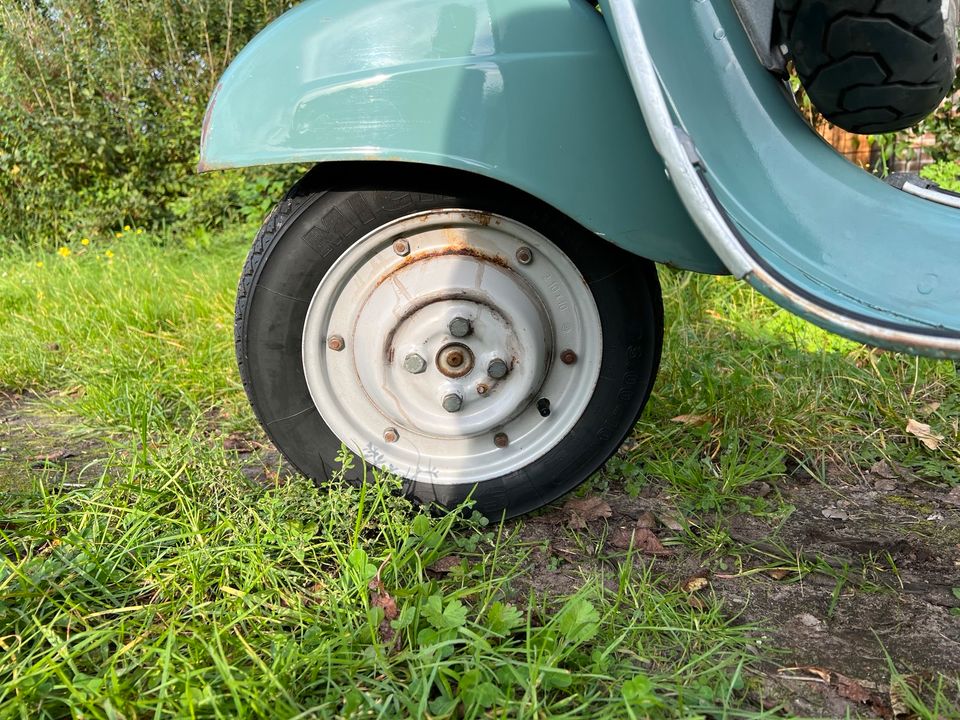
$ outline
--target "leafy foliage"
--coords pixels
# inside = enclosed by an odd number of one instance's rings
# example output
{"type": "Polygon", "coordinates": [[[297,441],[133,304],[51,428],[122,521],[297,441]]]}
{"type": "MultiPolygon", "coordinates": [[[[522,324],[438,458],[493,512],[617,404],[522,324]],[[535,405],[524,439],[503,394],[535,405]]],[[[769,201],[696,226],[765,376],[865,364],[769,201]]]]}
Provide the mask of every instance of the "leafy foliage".
{"type": "Polygon", "coordinates": [[[287,0],[143,0],[14,0],[0,5],[0,242],[51,246],[78,234],[91,234],[124,226],[175,226],[190,218],[192,224],[214,226],[234,217],[259,213],[263,188],[247,181],[255,175],[241,173],[201,178],[195,176],[200,130],[207,100],[225,66],[248,39],[290,4],[287,0]]]}

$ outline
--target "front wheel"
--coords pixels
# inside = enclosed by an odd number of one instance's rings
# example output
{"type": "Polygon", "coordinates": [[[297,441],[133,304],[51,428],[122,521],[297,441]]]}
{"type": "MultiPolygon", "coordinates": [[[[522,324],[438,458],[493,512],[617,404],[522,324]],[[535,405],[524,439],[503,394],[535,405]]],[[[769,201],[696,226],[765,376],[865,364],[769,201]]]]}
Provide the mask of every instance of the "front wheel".
{"type": "Polygon", "coordinates": [[[452,506],[471,496],[477,509],[489,516],[521,514],[554,499],[586,479],[619,447],[645,404],[658,367],[662,338],[662,306],[654,266],[610,245],[546,206],[510,191],[460,181],[457,191],[425,192],[421,181],[413,193],[395,183],[366,184],[346,183],[321,191],[309,175],[287,196],[262,227],[243,272],[237,305],[236,336],[240,372],[252,406],[269,436],[292,465],[309,477],[324,480],[342,443],[369,464],[403,477],[409,494],[422,502],[452,506]]]}

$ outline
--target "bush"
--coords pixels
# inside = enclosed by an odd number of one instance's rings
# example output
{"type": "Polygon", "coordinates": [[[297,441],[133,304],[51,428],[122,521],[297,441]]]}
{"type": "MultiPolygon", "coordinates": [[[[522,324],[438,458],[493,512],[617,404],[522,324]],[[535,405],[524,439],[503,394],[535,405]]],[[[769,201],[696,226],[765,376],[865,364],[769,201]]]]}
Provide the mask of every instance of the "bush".
{"type": "Polygon", "coordinates": [[[259,213],[264,189],[248,185],[251,177],[265,183],[273,175],[247,172],[200,178],[195,175],[202,118],[209,95],[229,61],[250,37],[291,4],[286,0],[5,0],[0,6],[0,243],[49,246],[71,236],[112,230],[124,225],[154,227],[193,223],[216,225],[239,214],[259,213]]]}
{"type": "Polygon", "coordinates": [[[925,178],[937,183],[944,189],[954,192],[960,192],[960,165],[952,161],[941,161],[928,166],[921,171],[921,175],[925,178]]]}

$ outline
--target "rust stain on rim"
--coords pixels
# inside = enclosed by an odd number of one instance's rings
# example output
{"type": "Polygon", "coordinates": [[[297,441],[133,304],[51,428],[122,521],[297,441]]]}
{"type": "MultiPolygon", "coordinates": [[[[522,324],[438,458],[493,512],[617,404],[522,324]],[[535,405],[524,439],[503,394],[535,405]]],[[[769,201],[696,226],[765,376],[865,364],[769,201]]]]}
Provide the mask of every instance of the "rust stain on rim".
{"type": "Polygon", "coordinates": [[[376,287],[380,286],[396,274],[417,262],[427,261],[452,256],[461,256],[470,257],[499,266],[505,269],[509,269],[509,264],[504,257],[487,253],[465,244],[461,240],[456,243],[439,248],[412,253],[405,258],[377,280],[376,287]]]}

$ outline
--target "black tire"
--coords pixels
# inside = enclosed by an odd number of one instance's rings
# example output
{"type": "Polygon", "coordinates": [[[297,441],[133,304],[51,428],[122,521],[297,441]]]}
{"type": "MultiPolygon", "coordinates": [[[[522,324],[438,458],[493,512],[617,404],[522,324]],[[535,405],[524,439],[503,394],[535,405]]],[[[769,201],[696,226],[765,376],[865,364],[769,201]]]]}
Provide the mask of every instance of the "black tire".
{"type": "Polygon", "coordinates": [[[950,0],[950,17],[944,20],[942,0],[777,0],[782,34],[799,77],[814,106],[830,122],[850,132],[868,134],[898,131],[913,126],[935,110],[950,90],[956,75],[956,0],[950,0]]]}
{"type": "Polygon", "coordinates": [[[453,507],[472,495],[476,509],[489,517],[514,516],[542,506],[574,488],[599,468],[618,448],[632,429],[648,398],[659,364],[663,330],[661,294],[654,265],[612,246],[539,201],[518,192],[466,176],[428,173],[401,165],[401,169],[367,163],[362,174],[378,178],[375,183],[359,181],[355,172],[340,173],[335,180],[323,180],[320,167],[302,179],[268,217],[256,238],[243,269],[236,306],[235,335],[239,369],[247,395],[262,426],[289,463],[305,476],[321,481],[329,477],[341,443],[320,417],[307,388],[301,356],[301,341],[307,307],[319,283],[336,259],[357,240],[388,222],[418,211],[456,207],[497,213],[523,223],[550,238],[576,264],[591,289],[601,316],[603,347],[600,377],[594,394],[573,430],[544,456],[514,473],[478,483],[446,485],[406,481],[405,492],[422,503],[453,507]]]}

